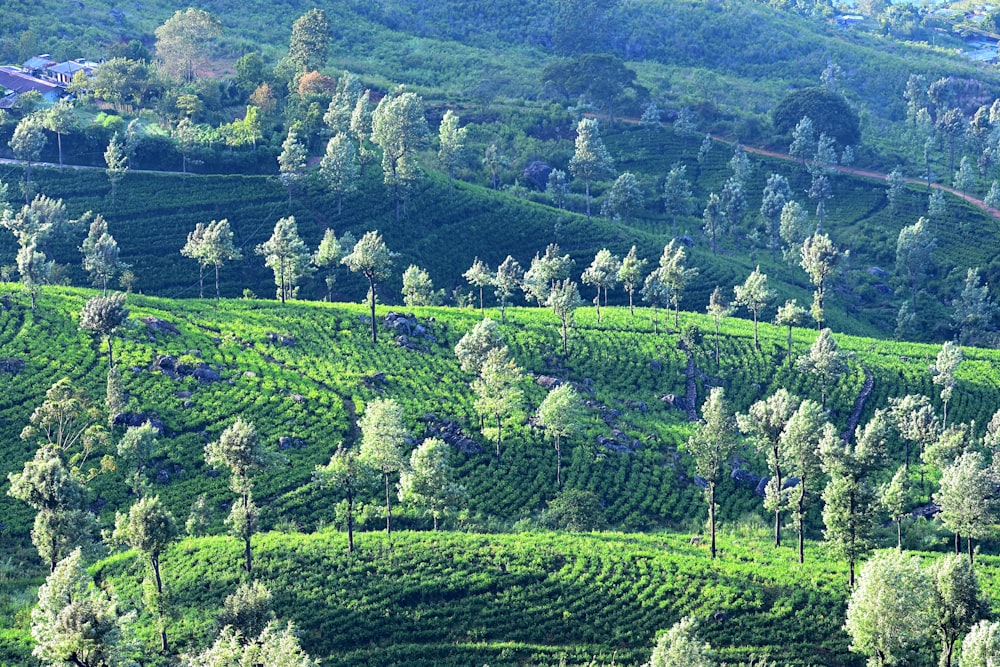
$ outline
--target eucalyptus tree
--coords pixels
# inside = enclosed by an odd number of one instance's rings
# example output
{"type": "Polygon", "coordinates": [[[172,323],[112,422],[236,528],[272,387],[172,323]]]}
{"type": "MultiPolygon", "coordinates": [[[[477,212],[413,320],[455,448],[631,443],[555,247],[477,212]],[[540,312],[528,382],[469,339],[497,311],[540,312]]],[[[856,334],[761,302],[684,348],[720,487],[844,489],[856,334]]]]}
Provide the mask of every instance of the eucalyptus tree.
{"type": "Polygon", "coordinates": [[[486,147],[482,163],[489,175],[490,184],[493,190],[498,190],[500,185],[500,175],[502,170],[510,167],[510,160],[508,156],[502,152],[499,142],[495,140],[486,147]]]}
{"type": "Polygon", "coordinates": [[[508,302],[515,295],[523,280],[524,276],[523,267],[509,254],[504,261],[498,266],[492,282],[495,295],[500,304],[501,314],[501,323],[505,323],[505,313],[508,302]]]}
{"type": "Polygon", "coordinates": [[[772,262],[776,260],[776,252],[780,243],[780,223],[782,212],[786,204],[792,200],[791,187],[786,177],[772,172],[768,177],[762,196],[760,211],[761,215],[767,223],[768,229],[769,246],[771,250],[772,262]]]}
{"type": "Polygon", "coordinates": [[[694,202],[691,186],[686,174],[686,165],[674,163],[665,178],[663,188],[663,201],[666,214],[671,220],[674,232],[676,234],[678,217],[691,214],[694,202]]]}
{"type": "Polygon", "coordinates": [[[105,172],[111,186],[111,194],[112,204],[116,203],[116,198],[117,186],[124,178],[129,168],[129,158],[126,152],[125,143],[119,136],[117,131],[112,136],[104,153],[104,157],[106,166],[105,172]]]}
{"type": "Polygon", "coordinates": [[[182,255],[196,260],[199,264],[199,298],[203,298],[203,272],[206,267],[214,267],[215,275],[216,299],[221,298],[219,279],[219,270],[226,261],[236,261],[242,259],[242,254],[235,244],[233,232],[227,219],[213,220],[208,223],[197,223],[195,229],[188,234],[186,245],[181,250],[182,255]]]}
{"type": "Polygon", "coordinates": [[[652,320],[654,333],[658,333],[657,307],[666,307],[669,305],[672,292],[671,288],[665,282],[662,269],[658,268],[650,272],[645,278],[641,292],[641,296],[645,302],[649,303],[652,309],[652,320]]]}
{"type": "Polygon", "coordinates": [[[620,221],[624,224],[628,223],[633,212],[642,208],[644,204],[644,198],[641,186],[637,177],[629,171],[620,174],[609,189],[602,205],[601,214],[615,221],[620,221]]]}
{"type": "Polygon", "coordinates": [[[487,317],[479,322],[460,339],[454,349],[457,358],[463,371],[478,375],[490,351],[505,346],[496,322],[487,317]]]}
{"type": "Polygon", "coordinates": [[[391,506],[390,483],[391,477],[405,468],[403,449],[411,435],[405,424],[405,416],[402,408],[394,399],[374,399],[367,405],[363,414],[358,423],[361,433],[360,462],[383,476],[385,488],[386,510],[386,534],[391,535],[391,506]]]}
{"type": "Polygon", "coordinates": [[[354,136],[357,142],[359,164],[362,176],[367,164],[373,160],[376,154],[368,145],[371,140],[373,111],[371,107],[370,90],[366,89],[357,99],[350,120],[350,131],[354,136]]]}
{"type": "Polygon", "coordinates": [[[733,235],[742,223],[747,204],[747,199],[743,183],[734,177],[730,177],[724,185],[720,195],[720,201],[729,233],[733,235]]]}
{"type": "Polygon", "coordinates": [[[827,389],[830,385],[838,380],[847,370],[847,365],[843,354],[835,340],[830,329],[826,328],[819,333],[806,355],[798,359],[798,369],[803,372],[815,375],[820,382],[822,405],[826,410],[827,389]]]}
{"type": "Polygon", "coordinates": [[[442,118],[439,128],[439,143],[438,158],[449,175],[449,197],[452,193],[455,173],[462,163],[465,143],[468,132],[468,128],[459,127],[459,117],[453,110],[448,109],[442,118]]]}
{"type": "Polygon", "coordinates": [[[929,221],[921,216],[916,223],[901,228],[897,238],[896,251],[896,272],[899,279],[905,282],[910,291],[911,299],[911,308],[916,309],[916,301],[917,295],[929,272],[933,270],[933,252],[936,246],[936,241],[929,228],[929,221]]]}
{"type": "Polygon", "coordinates": [[[252,569],[251,539],[257,524],[259,513],[252,496],[254,476],[272,467],[280,459],[264,447],[253,423],[238,417],[223,430],[218,439],[210,442],[204,448],[205,463],[216,469],[225,468],[230,472],[229,487],[238,497],[238,501],[234,503],[227,521],[233,534],[244,542],[244,570],[249,574],[252,569]]]}
{"type": "Polygon", "coordinates": [[[73,103],[69,98],[61,98],[47,110],[42,118],[42,123],[46,130],[56,133],[58,150],[60,172],[63,172],[63,153],[61,140],[63,135],[72,132],[77,126],[73,103]]]}
{"type": "Polygon", "coordinates": [[[767,275],[760,272],[759,265],[754,270],[741,285],[734,286],[734,304],[748,309],[753,314],[754,328],[754,342],[755,350],[760,351],[758,332],[758,321],[760,312],[767,307],[774,296],[774,292],[767,287],[767,275]]]}
{"type": "Polygon", "coordinates": [[[119,606],[117,599],[97,586],[88,572],[79,547],[58,562],[38,591],[38,605],[31,610],[30,630],[34,645],[31,654],[44,665],[53,667],[70,664],[79,667],[117,667],[132,664],[128,651],[132,643],[126,628],[129,618],[119,606]]]}
{"type": "Polygon", "coordinates": [[[897,212],[900,200],[905,190],[906,180],[899,166],[897,166],[887,175],[886,180],[888,186],[886,190],[886,198],[889,205],[890,214],[895,215],[897,212]]]}
{"type": "Polygon", "coordinates": [[[429,131],[425,117],[422,98],[411,92],[386,95],[381,100],[372,115],[371,128],[371,141],[381,148],[384,182],[392,187],[395,204],[395,219],[399,223],[404,190],[417,179],[419,170],[416,160],[416,153],[424,144],[429,131]]]}
{"type": "Polygon", "coordinates": [[[998,513],[998,505],[994,495],[994,486],[993,477],[981,453],[977,451],[968,451],[959,456],[955,462],[942,470],[939,491],[933,495],[934,500],[941,508],[940,517],[943,525],[957,535],[965,535],[970,564],[974,557],[972,541],[986,536],[997,519],[998,513]]]}
{"type": "Polygon", "coordinates": [[[129,427],[117,444],[116,468],[121,470],[128,486],[137,499],[142,499],[146,485],[144,477],[147,467],[154,455],[158,442],[156,437],[160,431],[148,421],[139,426],[129,427]]]}
{"type": "Polygon", "coordinates": [[[25,463],[20,473],[9,473],[8,478],[10,485],[6,494],[23,502],[36,511],[33,527],[31,531],[31,539],[41,558],[47,563],[50,572],[54,572],[60,560],[66,557],[75,548],[89,544],[95,529],[95,521],[85,507],[86,491],[82,478],[69,468],[57,448],[50,445],[40,447],[31,459],[25,463]]]}
{"type": "Polygon", "coordinates": [[[546,192],[550,198],[553,206],[559,209],[565,209],[569,193],[567,175],[563,170],[557,169],[553,169],[549,174],[546,186],[546,192]]]}
{"type": "Polygon", "coordinates": [[[943,426],[947,426],[948,404],[957,385],[955,374],[964,357],[961,348],[952,341],[946,341],[943,345],[937,356],[935,364],[931,367],[933,383],[942,387],[940,394],[943,405],[943,426]]]}
{"type": "Polygon", "coordinates": [[[25,165],[25,184],[24,191],[26,205],[30,202],[32,192],[31,171],[32,163],[38,161],[47,141],[43,129],[42,118],[34,114],[30,114],[18,122],[8,143],[16,159],[23,161],[25,165]]]}
{"type": "Polygon", "coordinates": [[[48,284],[52,273],[54,264],[38,246],[38,238],[32,238],[19,248],[16,258],[17,267],[22,284],[28,292],[30,299],[30,306],[33,313],[36,307],[36,298],[43,285],[48,284]]]}
{"type": "Polygon", "coordinates": [[[402,273],[402,291],[404,304],[411,307],[416,306],[431,306],[440,305],[444,298],[443,290],[434,291],[433,283],[427,271],[415,265],[411,265],[402,273]]]}
{"type": "Polygon", "coordinates": [[[697,624],[691,616],[684,616],[665,633],[660,635],[653,650],[649,662],[643,667],[716,667],[718,663],[713,657],[710,645],[699,638],[697,634],[697,624]]]}
{"type": "Polygon", "coordinates": [[[341,215],[344,195],[357,191],[357,182],[360,172],[355,146],[344,133],[337,133],[328,141],[325,153],[320,163],[320,173],[328,188],[337,195],[337,216],[341,215]]]}
{"type": "Polygon", "coordinates": [[[307,166],[308,153],[305,146],[299,137],[296,129],[290,128],[282,145],[282,149],[277,158],[279,167],[279,178],[288,190],[288,203],[290,208],[292,201],[292,192],[295,185],[304,178],[307,166]]]}
{"type": "Polygon", "coordinates": [[[348,232],[338,240],[333,229],[327,228],[316,250],[311,257],[312,264],[318,268],[325,268],[330,269],[324,279],[327,290],[327,301],[332,301],[332,293],[333,287],[336,283],[336,268],[340,263],[345,249],[348,245],[353,248],[355,242],[348,232]]]}
{"type": "Polygon", "coordinates": [[[781,512],[785,504],[784,494],[782,435],[792,416],[798,409],[800,400],[781,387],[773,395],[752,404],[746,413],[740,413],[736,415],[737,424],[741,432],[747,437],[757,450],[765,456],[771,475],[765,490],[765,508],[774,512],[774,534],[775,546],[781,547],[781,512]]]}
{"type": "Polygon", "coordinates": [[[788,463],[788,474],[798,477],[798,496],[795,502],[796,527],[798,534],[798,548],[799,562],[804,563],[804,542],[806,507],[806,500],[818,482],[821,463],[820,453],[824,447],[828,448],[834,446],[839,437],[833,425],[826,421],[824,412],[819,404],[809,399],[804,399],[789,418],[779,437],[779,447],[782,456],[788,463]]]}
{"type": "Polygon", "coordinates": [[[468,283],[478,288],[480,300],[480,305],[481,313],[484,313],[484,288],[493,282],[494,276],[488,264],[479,259],[477,255],[472,265],[463,275],[468,283]]]}
{"type": "MultiPolygon", "coordinates": [[[[933,624],[941,644],[941,655],[939,661],[940,667],[951,667],[955,645],[959,638],[969,632],[973,625],[990,616],[990,603],[981,593],[978,579],[971,563],[956,554],[937,559],[929,568],[933,597],[930,607],[933,618],[933,624]]],[[[967,664],[963,658],[963,667],[967,664]]]]}
{"type": "Polygon", "coordinates": [[[348,552],[353,553],[355,549],[354,538],[354,525],[355,503],[359,495],[365,492],[373,483],[374,479],[370,468],[362,464],[357,451],[345,448],[341,442],[326,466],[317,466],[313,476],[314,482],[323,489],[334,488],[346,504],[344,517],[348,534],[348,552]]]}
{"type": "Polygon", "coordinates": [[[193,82],[198,71],[209,61],[215,42],[222,33],[221,23],[209,13],[199,9],[189,8],[185,10],[178,10],[153,32],[156,38],[155,51],[162,72],[172,79],[188,84],[193,82]]]}
{"type": "Polygon", "coordinates": [[[475,396],[475,407],[479,414],[492,419],[496,430],[496,457],[500,460],[503,431],[503,420],[518,411],[524,402],[524,391],[519,387],[524,371],[516,365],[506,346],[489,348],[479,371],[479,376],[472,382],[472,389],[475,396]]]}
{"type": "Polygon", "coordinates": [[[110,296],[95,296],[86,301],[81,311],[80,328],[104,336],[108,348],[109,360],[109,368],[115,366],[113,352],[112,338],[115,332],[124,325],[128,318],[129,311],[125,306],[126,295],[122,293],[117,293],[110,296]]]}
{"type": "Polygon", "coordinates": [[[574,311],[583,305],[576,282],[566,280],[556,283],[549,294],[547,304],[560,319],[563,354],[564,359],[568,354],[568,339],[569,329],[573,324],[574,311]]]}
{"type": "Polygon", "coordinates": [[[398,486],[398,494],[400,502],[409,503],[426,510],[432,517],[434,531],[438,529],[439,521],[449,510],[453,510],[463,502],[466,496],[465,488],[454,481],[454,471],[449,461],[450,447],[440,438],[432,437],[424,440],[411,454],[408,465],[401,471],[398,486]]]}
{"type": "Polygon", "coordinates": [[[726,223],[725,210],[722,200],[715,192],[709,194],[706,206],[703,212],[703,227],[702,229],[708,238],[713,254],[717,254],[718,248],[718,237],[724,232],[726,223]]]}
{"type": "Polygon", "coordinates": [[[928,397],[921,395],[911,394],[900,397],[889,398],[889,409],[888,413],[890,422],[903,441],[904,447],[904,466],[908,468],[910,464],[912,448],[916,450],[918,456],[937,439],[943,429],[928,397]]]}
{"type": "Polygon", "coordinates": [[[347,266],[351,272],[362,274],[369,282],[369,297],[372,344],[377,343],[377,334],[375,314],[376,294],[376,287],[378,283],[388,278],[390,274],[394,259],[399,255],[389,250],[378,231],[368,231],[356,243],[351,252],[341,259],[341,263],[347,266]]]}
{"type": "Polygon", "coordinates": [[[928,197],[928,202],[927,217],[933,220],[941,221],[944,217],[947,211],[947,202],[943,190],[935,188],[928,197]]]}
{"type": "Polygon", "coordinates": [[[598,323],[602,322],[600,310],[602,289],[604,293],[604,303],[607,304],[607,291],[618,282],[618,276],[621,266],[621,261],[606,248],[602,248],[597,253],[592,263],[581,275],[581,281],[596,288],[597,292],[594,302],[596,309],[598,323]]]}
{"type": "Polygon", "coordinates": [[[789,154],[800,159],[804,167],[807,159],[814,154],[816,146],[816,138],[814,126],[812,121],[807,115],[799,120],[792,133],[792,142],[789,148],[789,154]]]}
{"type": "Polygon", "coordinates": [[[727,301],[723,291],[720,287],[716,286],[711,295],[706,310],[707,313],[713,320],[715,331],[715,357],[717,366],[720,362],[720,344],[719,331],[721,320],[732,314],[733,309],[727,301]]]}
{"type": "Polygon", "coordinates": [[[80,250],[83,255],[82,266],[90,274],[95,285],[102,289],[102,294],[106,296],[109,281],[118,273],[130,266],[120,260],[120,249],[114,237],[109,233],[107,223],[103,216],[98,213],[90,223],[88,234],[81,245],[80,250]]]}
{"type": "Polygon", "coordinates": [[[270,589],[258,580],[245,580],[238,585],[235,591],[224,599],[222,609],[217,618],[217,624],[224,627],[228,626],[242,635],[244,639],[250,639],[259,635],[269,623],[275,620],[275,614],[273,610],[274,596],[270,589]]]}
{"type": "Polygon", "coordinates": [[[840,251],[833,244],[828,235],[816,232],[813,236],[806,238],[801,247],[801,266],[806,272],[815,288],[813,305],[811,311],[817,325],[821,330],[825,319],[825,301],[830,282],[832,278],[841,255],[840,251]]]}
{"type": "Polygon", "coordinates": [[[671,240],[665,247],[659,261],[659,268],[663,282],[670,291],[670,301],[674,308],[674,328],[679,329],[679,304],[687,286],[699,273],[698,268],[686,268],[686,261],[687,255],[683,246],[675,240],[671,240]]]}
{"type": "Polygon", "coordinates": [[[804,241],[809,235],[809,226],[808,213],[797,201],[791,200],[783,206],[780,217],[779,232],[782,241],[786,246],[783,250],[783,258],[791,263],[801,258],[801,248],[804,241]]]}
{"type": "Polygon", "coordinates": [[[590,202],[590,188],[592,181],[610,177],[614,174],[613,161],[600,136],[598,122],[590,118],[583,118],[578,123],[574,154],[569,163],[569,169],[574,177],[584,181],[586,200],[586,213],[589,221],[591,215],[590,202]]]}
{"type": "Polygon", "coordinates": [[[929,576],[921,567],[919,558],[896,550],[885,550],[876,554],[861,567],[857,585],[853,589],[848,605],[844,628],[851,637],[851,650],[869,656],[869,665],[881,666],[906,663],[906,657],[910,651],[920,649],[927,641],[932,623],[933,588],[929,576]]]}
{"type": "Polygon", "coordinates": [[[795,299],[791,299],[778,308],[774,323],[777,326],[782,326],[787,327],[787,363],[792,364],[793,346],[792,334],[794,326],[800,326],[805,323],[805,318],[807,313],[806,309],[798,305],[795,299]]]}
{"type": "Polygon", "coordinates": [[[687,441],[687,450],[694,460],[696,474],[706,481],[705,493],[708,506],[710,538],[710,554],[713,559],[717,556],[716,541],[716,497],[717,487],[724,477],[723,467],[734,453],[738,442],[735,417],[725,397],[724,388],[714,386],[702,407],[702,418],[696,426],[695,433],[687,441]]]}
{"type": "Polygon", "coordinates": [[[896,526],[897,538],[897,549],[902,549],[901,528],[903,518],[908,512],[912,502],[912,494],[908,468],[902,464],[896,471],[890,481],[879,488],[879,502],[885,511],[889,514],[890,518],[896,526]]]}
{"type": "Polygon", "coordinates": [[[959,342],[963,344],[973,344],[979,341],[984,332],[991,329],[994,318],[998,309],[989,296],[989,285],[982,285],[978,269],[969,268],[967,272],[963,288],[958,298],[954,300],[952,320],[959,329],[959,342]]]}
{"type": "Polygon", "coordinates": [[[561,466],[561,447],[563,439],[575,436],[580,431],[583,414],[583,407],[580,395],[570,384],[562,384],[549,391],[537,410],[536,417],[539,425],[548,437],[552,438],[557,460],[556,475],[557,488],[562,488],[561,466]]]}
{"type": "Polygon", "coordinates": [[[338,134],[348,134],[350,130],[350,121],[357,102],[364,90],[357,76],[350,72],[345,70],[338,79],[326,112],[322,118],[332,137],[338,134]]]}
{"type": "Polygon", "coordinates": [[[300,280],[312,273],[313,268],[310,264],[310,251],[299,235],[294,215],[278,219],[271,237],[265,242],[256,246],[255,253],[265,257],[265,265],[273,271],[278,296],[282,303],[296,296],[300,280]]]}
{"type": "Polygon", "coordinates": [[[822,494],[823,504],[824,537],[835,553],[847,560],[849,567],[849,586],[854,588],[856,564],[872,547],[877,515],[878,499],[872,476],[883,464],[886,454],[886,436],[888,426],[883,414],[877,413],[863,428],[859,426],[855,433],[854,444],[835,438],[822,440],[820,451],[822,468],[829,480],[822,494]]]}
{"type": "Polygon", "coordinates": [[[982,620],[972,626],[963,639],[961,645],[960,663],[961,667],[992,667],[1000,662],[1000,622],[982,620]]]}
{"type": "Polygon", "coordinates": [[[329,22],[323,9],[312,8],[293,22],[289,45],[288,58],[298,73],[322,68],[327,59],[331,39],[329,22]]]}
{"type": "Polygon", "coordinates": [[[629,297],[629,304],[630,314],[634,314],[633,298],[636,289],[641,287],[643,282],[643,276],[647,260],[637,258],[636,246],[634,244],[628,253],[622,260],[617,275],[617,279],[622,285],[629,297]]]}
{"type": "Polygon", "coordinates": [[[270,667],[319,667],[319,661],[312,658],[301,646],[299,640],[299,632],[291,621],[285,624],[272,621],[266,625],[259,635],[245,636],[232,626],[223,627],[213,645],[195,656],[184,656],[185,667],[256,667],[261,664],[270,667]]]}
{"type": "Polygon", "coordinates": [[[143,497],[131,506],[127,514],[117,512],[115,523],[114,538],[135,550],[148,562],[154,578],[155,594],[150,595],[149,604],[157,614],[161,653],[167,655],[169,651],[166,628],[167,603],[164,596],[161,572],[161,557],[178,533],[176,522],[173,516],[160,500],[158,496],[143,497]]]}

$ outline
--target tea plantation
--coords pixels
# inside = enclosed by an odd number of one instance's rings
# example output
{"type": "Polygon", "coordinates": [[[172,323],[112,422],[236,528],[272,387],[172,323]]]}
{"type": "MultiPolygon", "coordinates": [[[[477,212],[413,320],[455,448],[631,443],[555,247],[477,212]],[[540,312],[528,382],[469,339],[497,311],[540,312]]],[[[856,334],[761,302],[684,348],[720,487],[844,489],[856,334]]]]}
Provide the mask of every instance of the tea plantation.
{"type": "MultiPolygon", "coordinates": [[[[818,384],[786,361],[786,329],[761,323],[761,350],[754,350],[751,322],[730,318],[721,322],[721,363],[715,364],[713,322],[704,315],[681,313],[681,329],[695,327],[704,334],[687,354],[677,332],[665,331],[663,313],[607,307],[599,324],[592,308],[578,310],[566,357],[562,357],[558,318],[547,308],[512,308],[499,330],[518,365],[526,370],[524,411],[506,429],[499,461],[491,439],[481,434],[469,387],[474,375],[461,371],[453,347],[482,317],[476,309],[416,308],[405,332],[383,324],[389,309],[379,306],[379,342],[371,345],[365,306],[303,302],[179,300],[130,295],[128,324],[113,340],[128,399],[125,413],[163,425],[146,481],[182,522],[196,496],[206,495],[210,532],[219,534],[232,496],[224,479],[203,463],[203,448],[240,415],[254,422],[265,444],[285,458],[255,482],[265,533],[254,538],[255,575],[273,587],[277,615],[297,622],[305,648],[328,664],[584,664],[634,664],[644,660],[656,633],[689,612],[705,620],[703,636],[734,662],[762,652],[789,664],[859,664],[841,627],[846,596],[846,564],[829,556],[823,542],[810,543],[805,566],[798,566],[792,548],[767,546],[756,480],[767,467],[748,444],[735,460],[750,475],[727,477],[720,491],[721,559],[711,562],[705,547],[687,543],[703,527],[707,510],[683,445],[693,430],[685,410],[689,388],[698,407],[711,386],[723,386],[738,411],[781,388],[819,400],[818,384]],[[360,499],[358,551],[348,556],[338,497],[310,482],[315,467],[326,463],[339,444],[357,447],[356,418],[374,398],[392,398],[402,405],[415,443],[434,433],[447,433],[457,479],[468,490],[465,509],[445,517],[444,532],[430,533],[431,519],[415,507],[394,508],[396,532],[386,538],[377,488],[360,499]],[[547,504],[557,496],[555,450],[529,419],[553,380],[572,383],[585,395],[584,430],[563,448],[564,487],[595,493],[611,529],[653,534],[538,534],[547,504]]],[[[0,436],[6,444],[1,473],[18,472],[34,449],[18,435],[52,383],[67,376],[101,406],[107,369],[106,346],[79,327],[79,313],[92,291],[46,287],[33,313],[18,285],[6,285],[0,332],[0,436]]],[[[168,630],[178,650],[196,650],[210,642],[221,602],[237,585],[242,547],[230,537],[181,540],[162,557],[166,585],[175,606],[168,630]]],[[[891,397],[918,392],[937,398],[929,369],[940,347],[837,335],[851,368],[829,393],[830,418],[843,430],[868,373],[875,383],[860,415],[862,423],[891,397]]],[[[2,661],[20,665],[30,651],[27,624],[31,583],[40,583],[37,557],[27,540],[32,518],[28,507],[4,495],[0,500],[7,565],[0,590],[2,661]]],[[[966,348],[948,415],[952,421],[986,424],[1000,401],[999,352],[966,348]]],[[[98,464],[111,445],[90,454],[84,468],[94,468],[88,504],[109,527],[113,514],[132,502],[122,472],[98,464]]],[[[115,555],[95,570],[130,605],[142,607],[132,555],[115,555]]],[[[914,548],[946,549],[948,536],[914,523],[914,548]]],[[[987,590],[994,590],[993,558],[981,556],[977,568],[987,590]]],[[[793,336],[795,355],[803,354],[817,333],[797,328],[793,336]]],[[[809,536],[820,540],[822,524],[816,509],[809,519],[809,536]]],[[[151,647],[153,622],[142,622],[140,636],[151,647]]]]}

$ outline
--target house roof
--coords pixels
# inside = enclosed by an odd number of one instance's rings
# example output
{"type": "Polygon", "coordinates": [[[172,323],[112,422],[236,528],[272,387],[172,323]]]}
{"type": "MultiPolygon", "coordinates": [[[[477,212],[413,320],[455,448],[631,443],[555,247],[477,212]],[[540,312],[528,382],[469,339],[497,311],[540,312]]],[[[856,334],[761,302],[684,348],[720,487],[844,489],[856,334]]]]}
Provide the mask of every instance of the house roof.
{"type": "Polygon", "coordinates": [[[23,65],[24,68],[28,70],[42,70],[54,65],[58,62],[49,57],[47,53],[41,55],[35,56],[27,60],[23,65]]]}
{"type": "Polygon", "coordinates": [[[6,88],[20,94],[32,90],[37,91],[43,95],[52,98],[58,97],[61,89],[57,84],[32,77],[13,67],[7,66],[0,66],[0,88],[6,88]]]}
{"type": "Polygon", "coordinates": [[[57,74],[64,74],[71,78],[77,71],[82,71],[86,74],[91,74],[97,67],[96,63],[73,61],[67,61],[62,63],[56,64],[48,68],[46,72],[57,74]]]}

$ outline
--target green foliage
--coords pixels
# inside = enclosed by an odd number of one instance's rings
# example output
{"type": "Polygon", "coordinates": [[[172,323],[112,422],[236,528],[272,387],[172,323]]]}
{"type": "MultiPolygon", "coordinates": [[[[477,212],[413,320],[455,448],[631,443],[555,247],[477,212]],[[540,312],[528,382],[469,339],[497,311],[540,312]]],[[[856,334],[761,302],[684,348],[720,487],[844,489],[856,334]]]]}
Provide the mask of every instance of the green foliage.
{"type": "Polygon", "coordinates": [[[599,530],[605,527],[606,521],[599,499],[593,492],[586,490],[565,488],[560,491],[549,503],[544,516],[544,523],[552,528],[577,532],[583,532],[599,530]]]}
{"type": "Polygon", "coordinates": [[[859,119],[857,114],[840,94],[822,87],[813,87],[796,91],[786,96],[774,109],[772,114],[775,130],[781,134],[789,133],[805,116],[811,120],[814,130],[817,134],[824,134],[838,141],[841,146],[855,145],[859,143],[861,136],[859,119]]]}

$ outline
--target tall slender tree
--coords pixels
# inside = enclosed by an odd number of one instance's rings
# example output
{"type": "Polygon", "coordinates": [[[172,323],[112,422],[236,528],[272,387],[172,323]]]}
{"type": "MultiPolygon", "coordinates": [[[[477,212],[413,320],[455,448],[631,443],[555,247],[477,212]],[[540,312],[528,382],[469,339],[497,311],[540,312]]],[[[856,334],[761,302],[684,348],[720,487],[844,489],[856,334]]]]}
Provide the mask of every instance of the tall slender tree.
{"type": "Polygon", "coordinates": [[[231,531],[244,541],[244,570],[249,574],[252,568],[251,538],[256,528],[258,510],[252,499],[253,477],[278,462],[278,457],[264,448],[253,423],[238,417],[222,431],[219,438],[206,444],[204,451],[206,464],[216,469],[225,468],[230,472],[230,489],[239,496],[238,501],[233,504],[229,519],[231,531]]]}
{"type": "Polygon", "coordinates": [[[417,179],[419,170],[416,161],[416,153],[423,145],[429,132],[424,114],[423,100],[412,91],[397,94],[391,94],[382,98],[372,115],[371,124],[371,141],[381,148],[384,182],[392,187],[395,204],[396,223],[400,221],[404,190],[417,179]]]}
{"type": "Polygon", "coordinates": [[[459,117],[453,110],[448,109],[442,118],[439,128],[439,143],[438,158],[448,174],[449,178],[449,197],[453,196],[453,185],[455,173],[462,164],[465,143],[468,132],[468,128],[459,127],[459,117]]]}
{"type": "Polygon", "coordinates": [[[679,330],[679,304],[683,297],[684,292],[687,286],[699,273],[698,268],[686,268],[687,255],[683,245],[672,239],[665,247],[659,261],[662,282],[670,291],[670,301],[674,308],[674,328],[679,330]]]}
{"type": "Polygon", "coordinates": [[[362,433],[360,459],[362,463],[383,476],[385,488],[386,512],[386,529],[387,535],[391,534],[391,503],[390,486],[391,476],[401,471],[405,465],[403,449],[411,434],[405,424],[403,408],[393,399],[375,399],[366,406],[364,413],[357,423],[362,433]]]}
{"type": "Polygon", "coordinates": [[[605,306],[607,302],[607,291],[618,282],[618,275],[621,265],[621,261],[606,248],[602,248],[597,253],[591,265],[582,272],[581,281],[596,288],[597,292],[594,302],[599,324],[601,320],[600,306],[601,302],[601,293],[603,289],[605,306]]]}
{"type": "Polygon", "coordinates": [[[562,488],[561,466],[562,441],[577,434],[581,427],[581,422],[583,415],[583,406],[578,392],[569,384],[561,384],[548,393],[536,412],[538,423],[547,435],[553,440],[557,461],[556,473],[557,488],[562,488]]]}
{"type": "Polygon", "coordinates": [[[948,405],[957,384],[955,374],[964,357],[961,348],[952,341],[946,341],[937,355],[936,361],[931,370],[933,374],[932,380],[934,384],[942,387],[940,394],[943,405],[943,426],[947,427],[948,405]]]}
{"type": "Polygon", "coordinates": [[[503,431],[503,420],[520,409],[524,399],[524,392],[519,386],[523,372],[511,357],[507,346],[490,348],[479,372],[479,377],[471,383],[475,397],[475,407],[480,414],[492,419],[496,430],[496,457],[500,460],[503,431]]]}
{"type": "Polygon", "coordinates": [[[754,344],[756,351],[760,351],[758,332],[758,321],[760,312],[768,306],[774,295],[767,285],[767,275],[760,272],[758,265],[742,285],[734,286],[734,304],[745,307],[753,314],[754,328],[754,344]]]}
{"type": "Polygon", "coordinates": [[[310,274],[314,270],[310,263],[310,251],[299,235],[294,216],[279,218],[270,238],[264,243],[257,246],[254,253],[265,257],[265,265],[273,270],[278,299],[283,303],[297,295],[299,281],[310,274]]]}
{"type": "Polygon", "coordinates": [[[497,271],[493,278],[493,284],[496,297],[500,304],[501,312],[501,323],[505,325],[505,313],[508,302],[516,293],[524,278],[524,272],[521,266],[512,256],[508,255],[504,261],[497,267],[497,271]]]}
{"type": "Polygon", "coordinates": [[[721,288],[716,286],[711,295],[706,310],[707,314],[713,319],[715,330],[715,356],[717,366],[720,362],[720,345],[719,330],[721,320],[732,314],[733,310],[727,301],[721,288]]]}
{"type": "Polygon", "coordinates": [[[591,216],[590,201],[590,186],[593,181],[611,177],[614,173],[613,161],[608,152],[600,135],[598,123],[595,119],[583,118],[578,122],[574,154],[569,164],[569,168],[574,177],[584,181],[586,200],[586,212],[588,220],[591,216]]]}
{"type": "Polygon", "coordinates": [[[732,455],[738,442],[735,417],[725,398],[724,388],[713,387],[702,408],[702,420],[697,423],[695,434],[688,440],[687,448],[695,463],[695,471],[706,483],[706,500],[708,504],[710,539],[710,552],[713,559],[717,556],[716,539],[716,527],[717,487],[724,475],[723,467],[732,455]]]}
{"type": "Polygon", "coordinates": [[[647,260],[638,258],[635,244],[633,245],[628,253],[622,260],[618,273],[617,278],[629,296],[629,304],[630,314],[634,314],[633,298],[636,289],[641,287],[643,282],[643,276],[647,260]]]}
{"type": "Polygon", "coordinates": [[[377,343],[377,333],[375,315],[376,293],[376,287],[378,283],[386,279],[389,275],[395,258],[399,255],[389,250],[378,231],[369,231],[364,234],[353,247],[352,251],[341,259],[341,263],[347,266],[351,272],[362,274],[369,282],[369,291],[368,295],[370,308],[372,344],[377,343]]]}
{"type": "Polygon", "coordinates": [[[749,438],[759,452],[764,454],[772,475],[765,490],[765,507],[774,513],[774,532],[775,546],[781,547],[781,512],[785,504],[784,494],[782,435],[792,416],[799,407],[800,400],[781,387],[771,397],[753,403],[746,414],[741,413],[736,415],[737,423],[741,432],[749,438]]]}

